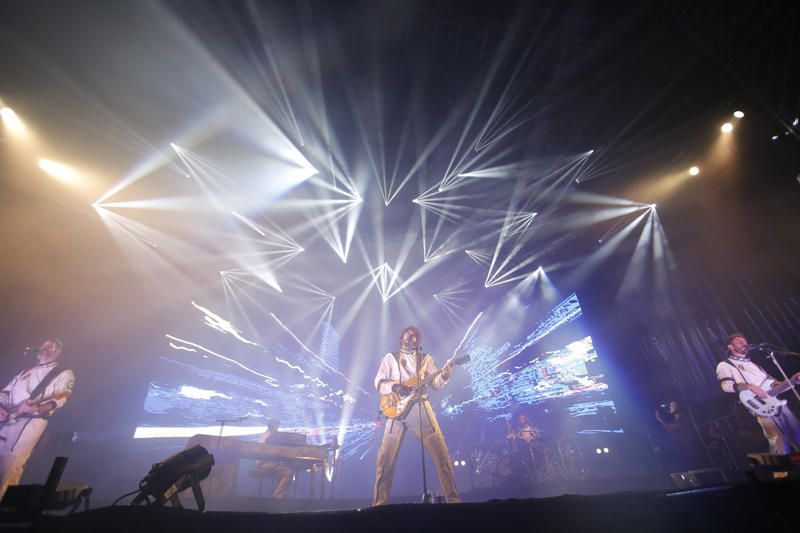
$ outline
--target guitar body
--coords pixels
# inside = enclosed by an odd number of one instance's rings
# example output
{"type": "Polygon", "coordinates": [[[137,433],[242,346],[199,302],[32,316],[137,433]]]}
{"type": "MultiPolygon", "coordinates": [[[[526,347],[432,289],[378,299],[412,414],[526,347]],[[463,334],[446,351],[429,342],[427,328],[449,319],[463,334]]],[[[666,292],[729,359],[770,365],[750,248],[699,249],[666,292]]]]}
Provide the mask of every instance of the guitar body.
{"type": "MultiPolygon", "coordinates": [[[[415,392],[403,397],[394,392],[388,394],[381,395],[380,402],[380,409],[387,418],[396,419],[405,415],[412,402],[416,397],[415,392]]],[[[419,380],[416,375],[401,383],[406,387],[417,388],[419,380]]]]}
{"type": "Polygon", "coordinates": [[[773,417],[779,415],[783,406],[787,404],[787,400],[780,400],[777,396],[797,385],[800,380],[792,378],[788,381],[774,387],[767,391],[768,397],[763,399],[759,397],[750,390],[744,390],[739,393],[739,398],[742,404],[754,415],[764,417],[773,417]]]}
{"type": "Polygon", "coordinates": [[[5,409],[7,413],[7,418],[0,422],[0,428],[10,425],[16,422],[17,418],[21,416],[18,410],[21,404],[18,404],[5,409]]]}
{"type": "Polygon", "coordinates": [[[743,405],[752,413],[757,416],[766,417],[773,417],[779,415],[783,406],[787,404],[787,400],[783,400],[771,395],[764,399],[760,398],[750,390],[744,390],[739,393],[739,398],[743,405]]]}
{"type": "MultiPolygon", "coordinates": [[[[404,397],[394,392],[387,394],[381,394],[379,402],[379,407],[382,412],[387,418],[394,419],[400,418],[406,414],[410,405],[418,398],[417,389],[423,389],[432,383],[435,378],[442,373],[441,369],[427,376],[413,376],[400,383],[405,386],[416,390],[404,397]]],[[[449,362],[454,366],[464,364],[470,360],[470,355],[469,354],[453,359],[449,362]]]]}

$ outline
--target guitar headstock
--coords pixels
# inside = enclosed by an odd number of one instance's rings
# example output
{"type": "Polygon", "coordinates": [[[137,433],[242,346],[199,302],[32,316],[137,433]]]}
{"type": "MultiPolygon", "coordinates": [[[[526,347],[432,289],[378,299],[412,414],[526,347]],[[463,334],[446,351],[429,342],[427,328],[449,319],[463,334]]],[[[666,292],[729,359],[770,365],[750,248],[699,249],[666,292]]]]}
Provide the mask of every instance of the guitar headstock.
{"type": "Polygon", "coordinates": [[[472,359],[471,358],[470,354],[466,354],[455,358],[451,360],[452,365],[461,365],[466,363],[470,361],[472,359]]]}

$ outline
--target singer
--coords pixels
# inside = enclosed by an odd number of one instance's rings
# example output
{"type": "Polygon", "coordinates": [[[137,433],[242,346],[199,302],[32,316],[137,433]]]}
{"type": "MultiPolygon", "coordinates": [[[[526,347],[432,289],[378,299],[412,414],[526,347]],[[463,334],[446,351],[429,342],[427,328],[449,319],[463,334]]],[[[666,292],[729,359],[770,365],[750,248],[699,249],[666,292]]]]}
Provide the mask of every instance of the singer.
{"type": "MultiPolygon", "coordinates": [[[[444,498],[449,503],[460,502],[445,441],[430,403],[427,398],[427,392],[422,393],[422,421],[418,403],[411,407],[403,418],[387,420],[383,438],[376,460],[376,474],[373,505],[385,505],[389,500],[398,451],[407,430],[411,430],[423,443],[434,462],[444,498]]],[[[410,388],[401,384],[418,375],[421,377],[435,373],[437,369],[430,354],[421,351],[421,332],[416,326],[408,326],[402,332],[400,338],[400,351],[386,354],[382,360],[374,381],[376,389],[382,394],[397,393],[404,397],[413,392],[410,388]]],[[[445,386],[452,373],[452,366],[449,362],[442,368],[442,372],[432,383],[433,388],[439,390],[445,386]]]]}
{"type": "Polygon", "coordinates": [[[8,486],[19,483],[26,463],[42,435],[53,412],[64,405],[72,392],[75,378],[72,371],[58,366],[63,348],[62,342],[57,339],[49,339],[44,342],[39,349],[32,352],[37,357],[37,365],[18,374],[0,393],[0,499],[4,495],[8,486]]]}

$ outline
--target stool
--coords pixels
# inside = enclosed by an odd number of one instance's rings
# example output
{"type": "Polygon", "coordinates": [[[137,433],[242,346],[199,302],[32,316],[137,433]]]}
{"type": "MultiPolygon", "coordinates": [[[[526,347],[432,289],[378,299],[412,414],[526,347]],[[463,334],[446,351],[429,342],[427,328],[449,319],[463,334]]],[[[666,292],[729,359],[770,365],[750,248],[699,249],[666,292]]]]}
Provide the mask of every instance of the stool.
{"type": "Polygon", "coordinates": [[[257,478],[259,481],[258,497],[262,497],[262,495],[264,480],[268,478],[272,480],[271,486],[271,490],[270,494],[274,493],[276,479],[274,475],[270,473],[264,471],[258,468],[249,471],[249,476],[252,477],[257,478]]]}

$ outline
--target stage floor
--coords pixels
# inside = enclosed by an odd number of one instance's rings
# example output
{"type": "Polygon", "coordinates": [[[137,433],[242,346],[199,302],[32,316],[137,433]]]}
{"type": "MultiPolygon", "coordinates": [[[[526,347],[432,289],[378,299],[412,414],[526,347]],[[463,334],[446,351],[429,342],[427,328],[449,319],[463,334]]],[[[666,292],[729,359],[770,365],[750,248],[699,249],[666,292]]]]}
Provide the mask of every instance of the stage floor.
{"type": "MultiPolygon", "coordinates": [[[[496,500],[486,502],[449,505],[396,504],[378,508],[357,507],[347,510],[304,512],[267,512],[207,511],[203,513],[187,509],[124,506],[99,508],[67,517],[57,516],[25,517],[9,515],[0,515],[0,527],[5,530],[27,531],[111,531],[118,533],[133,531],[229,531],[321,531],[325,532],[358,531],[426,531],[456,528],[460,531],[495,531],[499,528],[514,531],[744,531],[797,531],[800,520],[795,509],[800,497],[800,483],[787,481],[761,484],[726,485],[688,491],[640,491],[598,495],[569,495],[547,498],[496,500]]],[[[359,506],[360,500],[334,502],[359,506]]]]}

